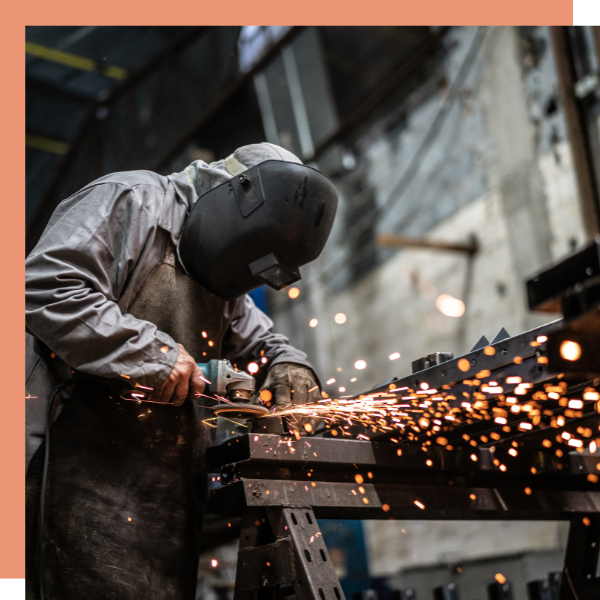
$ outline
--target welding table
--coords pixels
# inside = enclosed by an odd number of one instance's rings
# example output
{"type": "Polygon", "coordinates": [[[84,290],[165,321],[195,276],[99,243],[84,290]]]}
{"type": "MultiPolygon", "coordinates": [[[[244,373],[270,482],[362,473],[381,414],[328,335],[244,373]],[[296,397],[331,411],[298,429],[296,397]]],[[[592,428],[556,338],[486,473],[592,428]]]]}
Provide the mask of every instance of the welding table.
{"type": "MultiPolygon", "coordinates": [[[[344,595],[317,523],[318,518],[344,519],[565,520],[571,522],[559,600],[599,600],[600,580],[596,575],[600,545],[600,487],[595,479],[597,457],[567,450],[561,457],[541,443],[559,433],[551,419],[562,411],[560,403],[547,397],[537,428],[524,432],[519,424],[523,417],[504,410],[511,434],[473,448],[462,435],[493,437],[494,419],[467,420],[441,432],[450,444],[422,449],[422,440],[392,441],[392,434],[367,441],[328,437],[292,438],[254,431],[231,439],[207,451],[207,465],[210,472],[220,472],[223,485],[210,493],[208,512],[242,519],[234,600],[277,598],[292,586],[298,600],[342,600],[344,595]]],[[[469,354],[456,358],[441,352],[417,361],[414,374],[385,382],[367,393],[384,392],[392,387],[419,390],[425,382],[430,389],[448,389],[455,398],[447,403],[458,407],[466,394],[483,394],[485,387],[473,384],[486,370],[508,395],[514,391],[508,379],[517,376],[542,391],[546,382],[569,382],[564,395],[581,397],[583,390],[600,388],[600,235],[589,247],[526,282],[530,309],[562,311],[564,318],[512,338],[502,329],[490,344],[484,337],[469,354]],[[578,343],[582,356],[574,361],[565,359],[560,350],[565,339],[578,343]]],[[[586,401],[581,411],[571,415],[560,431],[578,435],[581,427],[598,432],[600,405],[586,401]]],[[[348,435],[365,430],[349,428],[348,435]]]]}
{"type": "MultiPolygon", "coordinates": [[[[317,523],[317,518],[340,519],[569,520],[570,529],[564,565],[580,600],[597,599],[600,595],[600,578],[595,578],[600,542],[600,493],[598,487],[587,481],[585,474],[594,471],[597,458],[580,454],[567,454],[561,459],[546,451],[519,452],[518,461],[503,473],[493,465],[494,452],[489,448],[462,447],[449,451],[440,447],[425,452],[413,444],[401,444],[402,456],[398,456],[398,444],[345,439],[303,438],[286,443],[279,435],[245,434],[210,449],[207,456],[209,470],[220,471],[224,485],[211,493],[207,508],[209,512],[242,519],[234,600],[248,600],[258,597],[277,597],[277,585],[291,584],[299,600],[341,600],[344,595],[317,523]],[[354,479],[358,473],[365,479],[360,486],[354,479]],[[537,474],[532,476],[531,466],[536,466],[537,474]]],[[[574,598],[567,578],[563,577],[561,599],[574,598]]]]}

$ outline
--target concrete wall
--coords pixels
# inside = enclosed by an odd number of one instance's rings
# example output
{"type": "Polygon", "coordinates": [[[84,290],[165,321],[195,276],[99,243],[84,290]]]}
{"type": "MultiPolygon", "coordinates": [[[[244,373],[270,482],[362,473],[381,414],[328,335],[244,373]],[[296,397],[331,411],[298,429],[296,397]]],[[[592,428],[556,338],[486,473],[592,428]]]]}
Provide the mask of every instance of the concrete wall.
{"type": "MultiPolygon", "coordinates": [[[[411,361],[434,351],[467,352],[484,333],[490,340],[502,326],[514,335],[550,319],[547,315],[534,315],[525,310],[524,279],[583,244],[585,239],[570,152],[562,112],[558,102],[556,76],[547,28],[454,28],[450,34],[446,50],[433,76],[398,109],[400,126],[393,128],[375,124],[352,149],[357,166],[336,180],[340,191],[340,209],[332,236],[319,261],[302,269],[301,295],[293,301],[284,293],[271,293],[270,302],[277,330],[288,335],[293,343],[308,352],[323,381],[333,376],[338,380],[329,392],[333,394],[341,384],[352,394],[362,391],[387,378],[409,374],[411,361]],[[412,249],[399,251],[375,249],[372,238],[378,231],[462,242],[475,235],[481,248],[473,259],[456,253],[412,249]],[[465,301],[466,313],[461,319],[444,316],[436,309],[435,300],[443,292],[465,301]],[[357,245],[355,223],[362,209],[368,223],[374,207],[384,207],[357,245]],[[347,315],[347,323],[337,326],[332,317],[340,311],[347,315]],[[363,371],[355,371],[353,363],[363,358],[369,366],[363,371]],[[401,352],[401,359],[392,362],[387,357],[393,352],[401,352]],[[307,326],[312,317],[320,320],[316,329],[307,326]],[[363,259],[362,272],[355,266],[363,259]]],[[[557,549],[557,537],[547,524],[478,524],[476,528],[434,523],[419,524],[418,535],[403,537],[404,523],[369,523],[367,527],[373,573],[391,575],[407,565],[435,565],[444,556],[504,554],[533,549],[557,549]]]]}

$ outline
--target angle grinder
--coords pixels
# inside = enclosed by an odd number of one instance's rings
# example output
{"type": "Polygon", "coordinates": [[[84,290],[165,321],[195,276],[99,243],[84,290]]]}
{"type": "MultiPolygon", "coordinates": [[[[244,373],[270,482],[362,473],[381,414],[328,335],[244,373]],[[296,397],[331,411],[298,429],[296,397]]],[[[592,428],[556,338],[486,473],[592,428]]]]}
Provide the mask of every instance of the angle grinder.
{"type": "MultiPolygon", "coordinates": [[[[219,416],[237,419],[254,419],[262,417],[268,414],[268,409],[264,406],[250,403],[255,392],[256,384],[254,377],[246,372],[235,369],[227,359],[213,359],[206,363],[196,363],[202,372],[205,385],[204,394],[213,396],[220,402],[211,408],[215,416],[219,416]]],[[[122,380],[114,380],[113,386],[123,400],[147,401],[151,390],[142,386],[124,387],[122,380]]]]}
{"type": "Polygon", "coordinates": [[[222,398],[226,397],[228,401],[222,402],[212,407],[213,413],[218,416],[241,419],[249,419],[265,415],[269,412],[266,407],[249,403],[255,391],[255,378],[244,371],[236,370],[227,359],[214,359],[206,363],[197,363],[203,373],[206,385],[204,392],[222,398]]]}

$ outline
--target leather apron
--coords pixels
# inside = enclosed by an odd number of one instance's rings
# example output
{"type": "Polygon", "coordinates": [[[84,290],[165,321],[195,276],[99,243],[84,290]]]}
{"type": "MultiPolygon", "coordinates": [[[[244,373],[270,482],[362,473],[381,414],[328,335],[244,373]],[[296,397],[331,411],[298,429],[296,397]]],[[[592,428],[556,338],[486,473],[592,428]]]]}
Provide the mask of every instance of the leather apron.
{"type": "MultiPolygon", "coordinates": [[[[43,553],[46,600],[195,600],[201,524],[208,485],[204,454],[213,441],[213,429],[203,424],[203,420],[212,416],[203,399],[187,401],[180,407],[123,400],[110,392],[105,384],[80,382],[51,430],[50,456],[45,504],[43,553]]],[[[176,266],[173,249],[169,248],[162,262],[153,270],[128,311],[135,317],[151,322],[178,342],[199,362],[220,358],[225,302],[197,284],[176,266]]],[[[32,460],[27,475],[27,600],[37,599],[35,536],[44,447],[43,443],[32,460]]]]}

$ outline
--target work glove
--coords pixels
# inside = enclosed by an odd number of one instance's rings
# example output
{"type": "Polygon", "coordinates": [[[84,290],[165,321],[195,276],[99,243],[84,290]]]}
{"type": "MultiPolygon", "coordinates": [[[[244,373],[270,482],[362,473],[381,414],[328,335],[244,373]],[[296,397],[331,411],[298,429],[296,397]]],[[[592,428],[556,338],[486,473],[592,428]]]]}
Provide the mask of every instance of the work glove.
{"type": "MultiPolygon", "coordinates": [[[[274,365],[269,369],[267,377],[262,387],[260,397],[265,405],[274,405],[279,409],[284,409],[291,406],[318,402],[322,396],[319,384],[313,372],[310,368],[293,363],[279,363],[274,365]],[[271,397],[262,391],[267,390],[271,392],[271,397]]],[[[314,417],[306,417],[295,415],[285,416],[287,423],[288,429],[300,435],[312,435],[321,419],[314,417]]]]}

